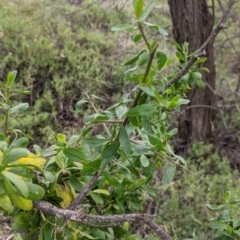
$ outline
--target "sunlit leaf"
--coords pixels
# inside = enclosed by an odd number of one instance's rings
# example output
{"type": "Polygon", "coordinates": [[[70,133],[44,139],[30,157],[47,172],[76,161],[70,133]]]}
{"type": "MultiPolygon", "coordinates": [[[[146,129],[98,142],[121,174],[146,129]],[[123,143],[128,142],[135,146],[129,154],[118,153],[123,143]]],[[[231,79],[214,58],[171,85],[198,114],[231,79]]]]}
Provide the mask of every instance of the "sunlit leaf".
{"type": "Polygon", "coordinates": [[[20,209],[25,211],[29,211],[33,208],[33,204],[32,200],[29,200],[18,195],[14,194],[10,194],[9,196],[13,204],[19,208],[20,209]]]}
{"type": "Polygon", "coordinates": [[[17,74],[17,71],[15,70],[10,72],[9,72],[7,76],[7,87],[13,86],[11,85],[13,84],[17,74]]]}
{"type": "Polygon", "coordinates": [[[172,182],[173,179],[175,175],[176,171],[176,166],[174,165],[172,166],[171,166],[168,168],[167,169],[164,174],[162,179],[162,183],[165,185],[167,185],[172,182]]]}
{"type": "Polygon", "coordinates": [[[148,16],[154,7],[156,3],[156,1],[151,1],[144,10],[140,18],[140,21],[144,21],[148,16]]]}
{"type": "Polygon", "coordinates": [[[132,1],[135,12],[135,14],[137,18],[138,19],[139,19],[142,13],[143,9],[143,5],[144,1],[142,0],[134,0],[132,1]]]}
{"type": "Polygon", "coordinates": [[[109,191],[108,191],[104,189],[96,189],[91,192],[98,193],[106,195],[110,195],[109,191]]]}
{"type": "Polygon", "coordinates": [[[149,161],[147,157],[143,154],[140,156],[140,161],[143,167],[148,167],[149,165],[149,161]]]}
{"type": "Polygon", "coordinates": [[[6,211],[10,213],[11,212],[13,211],[13,207],[10,199],[9,196],[4,194],[0,194],[0,207],[6,211]]]}

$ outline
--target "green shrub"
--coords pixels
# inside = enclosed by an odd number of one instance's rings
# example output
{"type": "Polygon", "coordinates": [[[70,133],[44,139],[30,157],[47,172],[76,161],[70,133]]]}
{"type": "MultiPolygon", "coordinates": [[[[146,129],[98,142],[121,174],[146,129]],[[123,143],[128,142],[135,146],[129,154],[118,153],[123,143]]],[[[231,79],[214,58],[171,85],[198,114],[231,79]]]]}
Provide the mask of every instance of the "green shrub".
{"type": "Polygon", "coordinates": [[[27,117],[24,122],[15,121],[11,122],[13,127],[23,129],[31,135],[37,140],[44,142],[49,141],[45,135],[45,128],[52,133],[59,132],[63,130],[62,126],[72,127],[73,121],[76,121],[73,111],[74,106],[77,100],[82,96],[82,88],[88,92],[104,96],[108,95],[111,96],[122,88],[123,73],[117,65],[117,61],[113,64],[111,57],[117,50],[117,43],[115,35],[110,32],[110,27],[118,23],[123,18],[128,18],[124,12],[118,13],[104,9],[97,3],[84,11],[75,12],[78,8],[70,4],[66,1],[61,0],[54,3],[46,0],[38,1],[23,1],[19,4],[6,0],[0,1],[0,18],[2,19],[1,26],[3,35],[0,39],[1,52],[0,65],[3,77],[9,70],[14,69],[18,70],[18,88],[23,88],[31,90],[31,96],[16,100],[24,101],[28,101],[30,105],[30,110],[27,117]]]}
{"type": "Polygon", "coordinates": [[[218,150],[211,144],[200,144],[195,143],[189,152],[188,163],[187,167],[192,173],[180,168],[178,170],[178,175],[173,183],[166,187],[161,187],[159,200],[158,204],[159,208],[159,222],[164,223],[167,228],[176,239],[183,239],[187,238],[194,239],[210,239],[213,235],[213,231],[208,225],[210,220],[212,220],[218,216],[218,213],[210,210],[206,208],[206,203],[215,205],[223,203],[225,191],[234,191],[233,199],[239,197],[240,193],[238,187],[240,183],[237,172],[231,169],[228,159],[222,157],[218,154],[218,150]]]}

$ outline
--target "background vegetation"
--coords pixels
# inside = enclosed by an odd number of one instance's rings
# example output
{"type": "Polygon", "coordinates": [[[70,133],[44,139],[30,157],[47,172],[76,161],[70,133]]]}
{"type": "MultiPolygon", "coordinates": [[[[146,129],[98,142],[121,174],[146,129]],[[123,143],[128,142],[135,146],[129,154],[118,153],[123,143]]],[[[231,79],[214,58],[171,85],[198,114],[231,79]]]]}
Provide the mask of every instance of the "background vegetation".
{"type": "MultiPolygon", "coordinates": [[[[120,65],[125,57],[133,54],[135,50],[130,43],[126,40],[129,33],[122,33],[120,40],[110,31],[111,27],[119,23],[131,21],[131,11],[125,1],[107,3],[103,2],[93,4],[89,1],[71,3],[65,0],[52,1],[46,0],[37,1],[21,0],[21,4],[17,1],[1,0],[0,5],[0,20],[0,77],[4,79],[8,70],[18,69],[17,89],[31,89],[31,94],[14,100],[27,101],[31,105],[27,115],[23,114],[11,122],[11,127],[20,129],[35,139],[40,145],[52,143],[57,133],[62,132],[69,134],[79,131],[82,125],[82,117],[74,112],[75,105],[82,95],[82,89],[100,96],[106,101],[100,101],[100,106],[105,108],[115,101],[119,96],[132,83],[124,82],[124,68],[120,65]],[[127,52],[122,52],[123,46],[128,48],[127,52]],[[18,119],[24,119],[20,123],[18,119]]],[[[223,135],[222,128],[224,124],[224,137],[213,144],[195,143],[188,152],[188,168],[197,175],[180,169],[174,182],[166,187],[159,186],[159,178],[156,176],[156,185],[159,189],[159,199],[156,203],[159,223],[163,223],[168,231],[177,239],[211,239],[213,232],[208,226],[209,221],[217,216],[217,212],[208,211],[205,206],[207,202],[214,204],[221,204],[226,190],[234,190],[236,199],[239,195],[239,172],[230,168],[237,165],[239,138],[239,75],[238,65],[239,57],[239,43],[237,39],[236,22],[240,23],[237,4],[229,22],[228,29],[217,37],[215,44],[215,62],[217,69],[217,90],[219,110],[213,125],[217,137],[223,135]],[[221,141],[224,145],[217,145],[221,141]]],[[[159,1],[157,7],[150,17],[168,30],[170,37],[160,37],[161,47],[172,54],[171,37],[171,21],[166,1],[159,1]]],[[[222,11],[219,3],[215,8],[216,20],[222,11]]],[[[175,113],[172,125],[176,124],[179,113],[175,113]]]]}

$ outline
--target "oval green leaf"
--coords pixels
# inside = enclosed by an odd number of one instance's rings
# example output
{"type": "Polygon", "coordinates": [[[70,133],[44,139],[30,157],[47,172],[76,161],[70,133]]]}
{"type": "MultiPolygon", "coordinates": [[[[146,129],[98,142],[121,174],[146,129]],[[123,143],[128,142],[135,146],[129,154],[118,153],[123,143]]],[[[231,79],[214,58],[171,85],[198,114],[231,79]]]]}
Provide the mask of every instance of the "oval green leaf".
{"type": "Polygon", "coordinates": [[[165,172],[162,179],[162,183],[165,185],[168,185],[173,179],[175,175],[176,171],[176,166],[174,165],[172,166],[170,166],[165,172]]]}

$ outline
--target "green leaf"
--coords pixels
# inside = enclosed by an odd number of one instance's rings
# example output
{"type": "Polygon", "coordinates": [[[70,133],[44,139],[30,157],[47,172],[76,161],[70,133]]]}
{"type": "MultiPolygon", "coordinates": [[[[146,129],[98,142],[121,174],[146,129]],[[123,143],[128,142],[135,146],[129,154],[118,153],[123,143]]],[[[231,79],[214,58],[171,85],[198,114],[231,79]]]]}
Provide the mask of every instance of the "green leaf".
{"type": "Polygon", "coordinates": [[[158,59],[157,63],[158,65],[158,70],[160,71],[162,70],[164,66],[167,61],[167,57],[165,53],[159,50],[158,50],[156,54],[156,56],[158,59]]]}
{"type": "Polygon", "coordinates": [[[6,170],[2,171],[2,175],[6,176],[5,177],[9,179],[9,181],[13,183],[16,188],[21,194],[23,197],[27,198],[29,194],[29,189],[26,182],[23,181],[19,176],[8,171],[4,171],[6,170]]]}
{"type": "Polygon", "coordinates": [[[136,66],[130,69],[129,69],[126,71],[124,72],[126,73],[134,71],[139,67],[137,64],[136,66]]]}
{"type": "Polygon", "coordinates": [[[163,28],[159,26],[158,25],[158,29],[159,33],[163,35],[164,36],[168,36],[168,32],[163,28]]]}
{"type": "Polygon", "coordinates": [[[195,80],[196,85],[201,89],[205,89],[205,86],[202,80],[202,76],[201,73],[197,72],[192,72],[194,73],[190,73],[192,74],[190,75],[193,80],[194,82],[195,80]]]}
{"type": "Polygon", "coordinates": [[[15,113],[19,113],[25,110],[29,107],[29,104],[27,103],[19,103],[19,104],[11,108],[10,108],[9,112],[10,114],[15,113]]]}
{"type": "Polygon", "coordinates": [[[156,146],[160,149],[158,150],[165,151],[164,145],[163,144],[161,140],[161,139],[154,135],[150,134],[149,133],[148,138],[149,142],[154,146],[156,146]]]}
{"type": "Polygon", "coordinates": [[[165,36],[169,35],[168,34],[166,30],[160,26],[155,24],[147,23],[149,22],[144,22],[145,25],[150,26],[150,27],[155,29],[158,30],[159,33],[165,36]]]}
{"type": "Polygon", "coordinates": [[[5,158],[4,158],[2,163],[5,165],[6,165],[19,159],[25,157],[29,154],[29,151],[27,149],[23,148],[13,148],[15,149],[10,149],[10,151],[6,154],[5,158]]]}
{"type": "Polygon", "coordinates": [[[75,111],[77,114],[82,112],[82,106],[83,104],[89,102],[86,100],[81,100],[76,103],[75,111]]]}
{"type": "Polygon", "coordinates": [[[152,86],[147,87],[143,86],[139,86],[140,89],[148,95],[154,97],[155,97],[155,95],[153,91],[154,91],[154,87],[152,86]]]}
{"type": "Polygon", "coordinates": [[[174,157],[179,160],[181,160],[179,161],[185,165],[187,165],[187,164],[184,158],[178,155],[175,155],[174,153],[174,157]]]}
{"type": "Polygon", "coordinates": [[[178,95],[174,97],[173,97],[167,105],[166,108],[168,109],[172,109],[178,105],[178,100],[179,102],[180,96],[178,95]]]}
{"type": "Polygon", "coordinates": [[[186,62],[186,60],[184,56],[181,52],[177,51],[176,54],[177,58],[181,61],[186,62]]]}
{"type": "Polygon", "coordinates": [[[140,161],[143,167],[148,167],[149,165],[149,161],[147,157],[143,154],[140,156],[140,161]]]}
{"type": "Polygon", "coordinates": [[[139,55],[138,55],[135,57],[123,64],[123,66],[126,66],[131,65],[138,61],[139,57],[139,55]]]}
{"type": "Polygon", "coordinates": [[[13,86],[11,85],[13,84],[17,74],[17,71],[15,70],[10,72],[9,72],[7,76],[7,87],[13,86]]]}
{"type": "Polygon", "coordinates": [[[203,83],[202,79],[198,79],[198,78],[195,80],[196,84],[199,88],[204,90],[206,88],[204,83],[203,83]]]}
{"type": "Polygon", "coordinates": [[[84,173],[86,175],[91,174],[89,175],[93,175],[94,172],[99,169],[102,162],[102,159],[99,159],[92,161],[85,165],[81,171],[82,175],[84,173]]]}
{"type": "Polygon", "coordinates": [[[3,108],[3,109],[7,110],[10,109],[10,105],[3,103],[0,102],[0,104],[3,108]]]}
{"type": "Polygon", "coordinates": [[[127,117],[142,116],[149,116],[155,111],[156,107],[156,105],[154,104],[144,104],[140,105],[130,109],[127,113],[126,115],[127,117]]]}
{"type": "Polygon", "coordinates": [[[80,139],[79,135],[72,135],[68,141],[67,142],[67,146],[69,146],[77,142],[78,142],[79,138],[80,139]]]}
{"type": "Polygon", "coordinates": [[[124,127],[122,126],[121,125],[119,132],[120,130],[119,140],[124,151],[126,155],[130,155],[129,154],[131,150],[129,137],[124,127]]]}
{"type": "Polygon", "coordinates": [[[182,51],[182,47],[179,43],[175,42],[172,42],[172,46],[173,44],[178,50],[182,51]]]}
{"type": "Polygon", "coordinates": [[[216,205],[206,204],[206,207],[211,210],[218,210],[223,208],[225,206],[223,205],[216,205]]]}
{"type": "Polygon", "coordinates": [[[13,211],[13,207],[10,199],[9,196],[4,194],[0,194],[0,207],[6,211],[10,213],[11,212],[13,211]]]}
{"type": "Polygon", "coordinates": [[[205,57],[203,57],[199,59],[194,62],[194,65],[196,65],[200,63],[203,63],[207,61],[207,58],[205,57]]]}
{"type": "Polygon", "coordinates": [[[233,220],[233,227],[234,229],[239,227],[240,225],[240,217],[238,218],[233,220]]]}
{"type": "Polygon", "coordinates": [[[86,143],[95,148],[103,146],[108,140],[104,138],[94,137],[90,137],[92,138],[86,138],[86,143]]]}
{"type": "Polygon", "coordinates": [[[100,195],[96,193],[91,192],[90,195],[96,203],[102,205],[104,202],[100,195]]]}
{"type": "Polygon", "coordinates": [[[71,174],[69,177],[69,180],[72,187],[76,190],[80,192],[81,190],[82,192],[83,186],[82,184],[75,175],[71,174]]]}
{"type": "Polygon", "coordinates": [[[139,55],[139,61],[138,66],[141,66],[148,62],[150,55],[149,51],[144,51],[143,53],[139,55]]]}
{"type": "Polygon", "coordinates": [[[102,158],[103,158],[101,163],[100,168],[101,169],[105,168],[108,163],[112,160],[113,160],[113,158],[117,151],[120,145],[120,143],[118,142],[114,142],[104,148],[102,154],[102,158]]]}
{"type": "Polygon", "coordinates": [[[136,43],[140,41],[142,38],[142,34],[138,34],[133,37],[133,41],[136,43]]]}
{"type": "Polygon", "coordinates": [[[93,114],[84,118],[84,122],[87,123],[95,120],[100,121],[104,121],[109,119],[109,117],[105,115],[102,115],[98,113],[94,114],[93,114]]]}
{"type": "Polygon", "coordinates": [[[165,185],[168,185],[173,179],[175,175],[176,171],[176,166],[174,165],[172,166],[170,166],[165,172],[162,179],[162,183],[165,185]]]}
{"type": "Polygon", "coordinates": [[[140,18],[140,21],[143,21],[147,18],[151,11],[154,7],[156,3],[156,1],[151,1],[147,6],[143,12],[140,18]]]}
{"type": "MultiPolygon", "coordinates": [[[[57,150],[57,146],[55,145],[53,145],[48,148],[42,151],[42,155],[43,157],[47,157],[53,155],[57,153],[56,148],[57,150]]],[[[35,148],[37,145],[34,145],[35,148]]]]}
{"type": "Polygon", "coordinates": [[[178,95],[174,97],[173,97],[169,103],[167,104],[166,108],[168,109],[172,109],[176,107],[181,105],[185,105],[189,103],[190,101],[187,99],[180,99],[180,96],[178,95]]]}
{"type": "Polygon", "coordinates": [[[28,182],[27,183],[27,184],[29,192],[27,199],[29,199],[35,201],[40,200],[44,197],[45,193],[45,190],[40,186],[39,185],[28,182]]]}
{"type": "Polygon", "coordinates": [[[142,13],[143,9],[143,0],[134,0],[132,1],[135,12],[135,14],[137,18],[138,19],[139,19],[142,13]]]}
{"type": "Polygon", "coordinates": [[[224,195],[224,199],[226,203],[230,203],[229,202],[231,198],[231,191],[226,191],[224,195]]]}
{"type": "Polygon", "coordinates": [[[79,162],[87,158],[86,157],[86,156],[82,150],[83,149],[77,148],[65,148],[63,151],[64,155],[70,159],[71,160],[77,162],[79,162]]]}
{"type": "Polygon", "coordinates": [[[207,225],[210,227],[214,229],[223,229],[221,230],[227,229],[229,225],[228,224],[218,220],[215,220],[211,222],[207,225]]]}
{"type": "Polygon", "coordinates": [[[29,142],[29,140],[27,138],[23,137],[21,138],[20,138],[14,141],[10,144],[9,149],[20,148],[26,148],[29,142]]]}
{"type": "Polygon", "coordinates": [[[121,185],[117,178],[116,177],[111,175],[108,171],[104,171],[103,174],[103,175],[106,179],[112,186],[117,188],[121,185]]]}
{"type": "Polygon", "coordinates": [[[121,24],[116,26],[115,26],[110,30],[113,31],[118,31],[127,30],[131,30],[135,28],[137,28],[133,25],[125,24],[121,24]]]}
{"type": "Polygon", "coordinates": [[[51,183],[55,181],[55,177],[54,174],[49,171],[46,171],[45,169],[44,173],[44,177],[46,181],[51,183]]]}
{"type": "Polygon", "coordinates": [[[66,138],[64,134],[57,134],[57,136],[56,137],[58,141],[65,144],[66,142],[66,138]]]}
{"type": "Polygon", "coordinates": [[[31,93],[31,91],[23,90],[19,90],[17,93],[17,94],[22,95],[30,95],[31,93]]]}
{"type": "Polygon", "coordinates": [[[200,67],[202,68],[195,68],[194,71],[199,72],[205,72],[210,73],[209,69],[204,67],[200,67]]]}
{"type": "Polygon", "coordinates": [[[190,101],[191,100],[185,99],[179,99],[178,102],[177,106],[183,105],[187,105],[190,101]]]}
{"type": "Polygon", "coordinates": [[[103,158],[101,163],[100,168],[101,169],[105,168],[112,160],[112,158],[103,158]]]}
{"type": "Polygon", "coordinates": [[[117,107],[115,111],[118,118],[119,119],[121,119],[125,114],[128,110],[129,109],[125,106],[127,105],[121,105],[117,107]]]}
{"type": "Polygon", "coordinates": [[[110,195],[109,191],[108,191],[104,189],[96,189],[90,192],[97,193],[98,193],[106,195],[110,195]]]}

